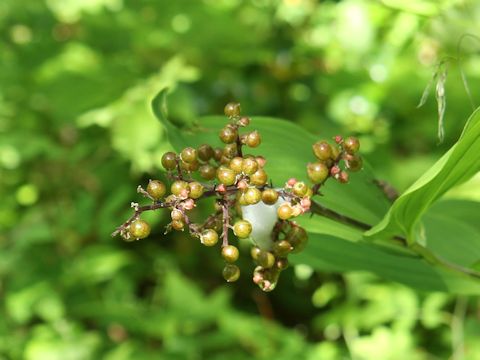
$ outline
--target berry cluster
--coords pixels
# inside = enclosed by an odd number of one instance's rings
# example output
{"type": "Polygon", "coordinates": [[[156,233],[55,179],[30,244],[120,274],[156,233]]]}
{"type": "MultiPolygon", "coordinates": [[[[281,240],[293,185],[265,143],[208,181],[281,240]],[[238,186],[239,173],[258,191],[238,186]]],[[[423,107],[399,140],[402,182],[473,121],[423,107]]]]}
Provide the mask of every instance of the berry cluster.
{"type": "Polygon", "coordinates": [[[141,206],[137,203],[132,203],[135,213],[111,235],[119,234],[126,240],[136,240],[146,238],[150,233],[150,225],[140,218],[143,212],[163,208],[170,209],[171,220],[167,226],[166,233],[173,230],[180,231],[186,230],[203,245],[213,247],[221,240],[221,255],[225,262],[223,277],[228,282],[235,282],[240,277],[240,268],[235,264],[240,254],[239,249],[229,241],[230,229],[238,239],[252,239],[251,256],[257,265],[253,273],[253,280],[264,292],[275,289],[280,272],[288,267],[288,255],[304,250],[308,237],[306,231],[292,219],[311,210],[312,198],[330,176],[342,183],[348,182],[348,171],[358,171],[362,165],[361,158],[357,154],[359,147],[358,139],[351,137],[344,139],[339,136],[335,137],[335,146],[321,140],[313,145],[313,152],[318,161],[307,165],[307,174],[313,186],[292,178],[281,188],[276,188],[270,183],[265,168],[266,158],[243,153],[243,147],[254,148],[261,144],[261,136],[256,130],[240,134],[240,130],[250,125],[250,118],[240,114],[240,103],[228,103],[224,110],[229,122],[219,133],[219,137],[224,146],[214,148],[206,143],[197,148],[186,147],[180,153],[168,152],[163,155],[162,163],[171,182],[168,192],[166,184],[159,180],[150,180],[146,188],[138,187],[138,192],[151,200],[151,205],[141,206]],[[201,223],[192,221],[191,212],[199,200],[207,197],[216,197],[214,211],[201,223]]]}

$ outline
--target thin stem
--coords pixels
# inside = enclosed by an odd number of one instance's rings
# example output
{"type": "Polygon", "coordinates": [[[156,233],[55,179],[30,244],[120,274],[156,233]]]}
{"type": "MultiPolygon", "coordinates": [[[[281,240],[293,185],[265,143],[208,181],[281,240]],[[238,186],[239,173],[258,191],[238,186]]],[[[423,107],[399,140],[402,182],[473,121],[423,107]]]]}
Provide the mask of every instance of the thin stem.
{"type": "Polygon", "coordinates": [[[223,229],[222,236],[223,240],[222,243],[222,247],[228,246],[228,239],[229,219],[229,209],[227,196],[225,195],[223,198],[222,206],[223,222],[223,229]]]}

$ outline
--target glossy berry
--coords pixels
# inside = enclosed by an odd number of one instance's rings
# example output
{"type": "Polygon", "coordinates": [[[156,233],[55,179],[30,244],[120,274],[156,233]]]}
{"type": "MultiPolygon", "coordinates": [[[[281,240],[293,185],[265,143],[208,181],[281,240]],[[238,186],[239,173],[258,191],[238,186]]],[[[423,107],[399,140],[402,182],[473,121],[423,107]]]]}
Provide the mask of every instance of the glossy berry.
{"type": "Polygon", "coordinates": [[[180,156],[182,160],[183,161],[187,163],[192,163],[196,161],[197,159],[197,150],[191,147],[187,147],[181,151],[180,156]]]}
{"type": "Polygon", "coordinates": [[[228,125],[221,129],[219,133],[219,137],[222,142],[226,144],[234,143],[236,140],[238,133],[237,129],[231,126],[228,126],[228,125]]]}
{"type": "Polygon", "coordinates": [[[163,198],[166,192],[166,187],[164,183],[158,180],[150,180],[147,186],[146,192],[155,200],[159,200],[159,199],[163,198]]]}
{"type": "Polygon", "coordinates": [[[234,184],[236,179],[236,175],[234,171],[229,168],[222,166],[218,168],[217,173],[217,177],[220,183],[221,183],[227,186],[232,185],[234,184]]]}
{"type": "Polygon", "coordinates": [[[258,169],[256,172],[251,175],[250,176],[250,181],[252,185],[261,186],[266,184],[268,180],[268,177],[264,169],[258,169]]]}
{"type": "Polygon", "coordinates": [[[244,158],[242,164],[242,172],[246,174],[246,175],[250,175],[256,172],[258,168],[258,164],[255,159],[251,158],[244,158]]]}
{"type": "Polygon", "coordinates": [[[197,170],[198,170],[200,164],[199,163],[196,159],[195,161],[189,163],[182,160],[180,163],[180,168],[188,172],[193,172],[197,170]]]}
{"type": "Polygon", "coordinates": [[[195,182],[190,182],[188,186],[190,190],[189,197],[193,199],[197,199],[201,197],[203,195],[204,189],[203,185],[198,182],[194,181],[195,182]]]}
{"type": "Polygon", "coordinates": [[[289,265],[288,259],[286,258],[280,258],[276,260],[275,264],[275,268],[276,268],[281,271],[287,269],[289,265]]]}
{"type": "Polygon", "coordinates": [[[350,154],[354,154],[359,151],[360,145],[359,140],[355,137],[349,137],[345,139],[343,143],[343,147],[346,152],[350,154]]]}
{"type": "Polygon", "coordinates": [[[239,252],[238,248],[232,245],[228,245],[223,247],[222,246],[221,254],[224,260],[230,263],[236,262],[239,256],[239,252]]]}
{"type": "Polygon", "coordinates": [[[264,268],[269,268],[273,267],[275,263],[275,259],[274,255],[270,252],[266,251],[261,251],[258,255],[256,260],[258,264],[264,268]]]}
{"type": "Polygon", "coordinates": [[[256,188],[252,187],[248,189],[247,189],[244,196],[245,198],[245,200],[248,205],[252,205],[258,203],[261,199],[262,194],[260,190],[256,188]]]}
{"type": "Polygon", "coordinates": [[[223,149],[221,148],[215,148],[214,151],[214,158],[217,162],[221,162],[220,161],[223,155],[223,149]]]}
{"type": "Polygon", "coordinates": [[[183,220],[184,218],[183,212],[177,209],[173,209],[171,213],[171,219],[174,220],[183,220]]]}
{"type": "Polygon", "coordinates": [[[171,189],[170,189],[172,194],[178,196],[182,194],[183,190],[188,190],[188,183],[182,180],[175,180],[171,185],[171,189]]]}
{"type": "Polygon", "coordinates": [[[238,194],[238,198],[237,199],[238,203],[240,206],[244,206],[249,205],[245,199],[245,191],[240,191],[236,194],[238,194]]]}
{"type": "Polygon", "coordinates": [[[254,148],[260,145],[261,141],[261,137],[258,131],[254,131],[248,134],[245,140],[246,145],[250,147],[254,148]]]}
{"type": "Polygon", "coordinates": [[[312,147],[314,154],[318,159],[324,161],[330,159],[332,156],[332,149],[330,145],[325,141],[320,141],[316,143],[312,146],[312,147]]]}
{"type": "Polygon", "coordinates": [[[255,159],[256,160],[259,167],[262,168],[266,165],[266,159],[262,156],[256,156],[255,159]]]}
{"type": "Polygon", "coordinates": [[[317,162],[313,163],[309,163],[307,166],[307,174],[309,178],[312,182],[316,184],[321,183],[326,180],[329,174],[329,170],[328,168],[324,163],[320,162],[317,162]]]}
{"type": "Polygon", "coordinates": [[[301,251],[305,248],[306,245],[308,240],[308,236],[306,232],[302,227],[298,226],[293,226],[287,234],[286,238],[293,248],[292,253],[297,253],[301,251]]]}
{"type": "Polygon", "coordinates": [[[281,205],[280,205],[278,209],[277,210],[277,214],[280,219],[285,220],[286,220],[292,217],[293,215],[293,210],[290,204],[289,203],[285,203],[281,205]]]}
{"type": "Polygon", "coordinates": [[[234,224],[233,229],[234,233],[238,238],[243,239],[249,237],[252,231],[252,226],[249,221],[243,220],[239,220],[234,224]]]}
{"type": "Polygon", "coordinates": [[[286,240],[280,240],[282,241],[275,242],[273,247],[274,253],[280,256],[284,256],[291,252],[293,249],[292,245],[286,240]]]}
{"type": "Polygon", "coordinates": [[[210,145],[206,144],[202,144],[197,150],[198,158],[202,160],[203,161],[207,161],[214,157],[214,151],[212,147],[210,145]]]}
{"type": "Polygon", "coordinates": [[[237,265],[231,264],[227,264],[224,268],[222,272],[222,274],[224,278],[227,282],[233,282],[237,281],[240,276],[240,270],[237,265]]]}
{"type": "Polygon", "coordinates": [[[295,195],[301,197],[305,196],[308,191],[308,185],[307,185],[303,182],[298,182],[293,186],[292,191],[295,195]]]}
{"type": "Polygon", "coordinates": [[[172,170],[176,168],[177,163],[176,158],[176,154],[173,152],[166,152],[162,157],[161,162],[163,167],[167,170],[172,170]]]}
{"type": "Polygon", "coordinates": [[[270,205],[272,205],[276,203],[278,199],[279,196],[277,191],[273,189],[265,189],[262,193],[262,200],[265,204],[270,205]]]}
{"type": "Polygon", "coordinates": [[[360,171],[363,165],[363,162],[361,157],[354,155],[350,155],[349,154],[348,159],[345,160],[345,165],[347,169],[353,172],[360,171]]]}
{"type": "Polygon", "coordinates": [[[150,228],[149,224],[145,221],[140,219],[136,219],[130,224],[129,228],[129,232],[131,236],[132,237],[138,240],[138,239],[142,239],[147,237],[150,233],[150,228]]]}
{"type": "Polygon", "coordinates": [[[200,240],[203,245],[208,246],[214,246],[218,241],[218,235],[216,231],[212,229],[207,229],[203,231],[200,237],[200,240]]]}
{"type": "Polygon", "coordinates": [[[242,171],[243,158],[236,156],[238,157],[234,157],[231,161],[230,159],[229,168],[232,170],[237,174],[241,173],[242,171]]]}
{"type": "Polygon", "coordinates": [[[231,159],[237,155],[238,151],[237,145],[236,143],[226,144],[223,150],[222,156],[227,158],[229,159],[227,162],[228,164],[230,160],[231,159]]]}
{"type": "Polygon", "coordinates": [[[214,179],[216,175],[216,171],[217,171],[215,167],[209,164],[205,164],[201,166],[200,165],[199,171],[200,175],[203,179],[210,180],[214,179]]]}
{"type": "Polygon", "coordinates": [[[257,260],[258,256],[262,250],[259,248],[255,246],[253,247],[252,247],[250,252],[252,259],[257,260]]]}
{"type": "Polygon", "coordinates": [[[240,115],[241,109],[241,108],[239,103],[231,102],[225,105],[224,111],[225,115],[230,118],[235,117],[240,115]]]}

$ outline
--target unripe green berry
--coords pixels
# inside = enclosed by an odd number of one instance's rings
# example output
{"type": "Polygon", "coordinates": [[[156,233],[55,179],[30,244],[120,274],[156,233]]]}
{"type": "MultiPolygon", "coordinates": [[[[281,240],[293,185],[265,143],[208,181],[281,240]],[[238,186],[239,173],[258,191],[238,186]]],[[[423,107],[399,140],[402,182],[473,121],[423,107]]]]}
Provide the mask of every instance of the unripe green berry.
{"type": "Polygon", "coordinates": [[[183,161],[187,163],[191,163],[197,160],[197,150],[191,147],[186,147],[188,148],[185,148],[181,151],[180,156],[182,160],[183,161]]]}
{"type": "Polygon", "coordinates": [[[300,181],[295,183],[292,189],[292,191],[296,196],[303,197],[307,194],[309,186],[304,183],[305,182],[300,182],[300,181]]]}
{"type": "Polygon", "coordinates": [[[275,258],[273,254],[271,252],[265,251],[262,250],[258,255],[256,260],[258,264],[264,268],[270,268],[274,266],[275,262],[275,258]]]}
{"type": "Polygon", "coordinates": [[[171,223],[172,228],[178,231],[183,231],[185,224],[182,220],[173,220],[171,223]]]}
{"type": "Polygon", "coordinates": [[[252,231],[252,226],[249,221],[243,220],[239,220],[234,224],[233,229],[234,233],[237,237],[241,239],[248,238],[250,235],[252,231]]]}
{"type": "Polygon", "coordinates": [[[213,166],[209,164],[205,164],[201,166],[200,165],[199,171],[200,175],[203,179],[210,180],[214,179],[216,175],[216,168],[213,166]]]}
{"type": "Polygon", "coordinates": [[[349,137],[345,139],[343,143],[343,147],[346,152],[350,154],[354,154],[359,151],[360,145],[359,140],[355,137],[349,137]]]}
{"type": "Polygon", "coordinates": [[[244,196],[245,198],[245,200],[248,205],[252,205],[257,203],[261,200],[262,194],[260,190],[254,187],[252,187],[247,189],[244,196]]]}
{"type": "Polygon", "coordinates": [[[260,145],[261,141],[261,137],[259,133],[255,130],[247,135],[245,142],[247,146],[254,148],[260,145]]]}
{"type": "Polygon", "coordinates": [[[227,282],[233,282],[237,281],[240,276],[240,270],[237,265],[231,264],[227,264],[224,268],[222,272],[222,274],[224,278],[227,282]]]}
{"type": "Polygon", "coordinates": [[[227,186],[232,185],[234,184],[236,179],[236,175],[234,171],[229,168],[222,166],[218,168],[217,173],[217,178],[219,182],[227,186]]]}
{"type": "Polygon", "coordinates": [[[239,252],[238,248],[232,245],[228,245],[223,247],[222,248],[221,254],[225,261],[231,263],[236,262],[239,256],[239,252]]]}
{"type": "Polygon", "coordinates": [[[196,160],[192,162],[186,162],[182,160],[180,163],[180,168],[188,172],[193,172],[199,169],[199,162],[196,160]]]}
{"type": "Polygon", "coordinates": [[[262,193],[262,200],[265,204],[270,205],[272,205],[276,203],[278,199],[279,196],[277,191],[273,189],[265,189],[262,193]]]}
{"type": "Polygon", "coordinates": [[[183,190],[188,190],[188,183],[182,180],[175,180],[171,185],[171,189],[170,189],[172,194],[178,196],[182,193],[183,190]]]}
{"type": "Polygon", "coordinates": [[[173,170],[175,169],[177,164],[176,155],[174,152],[168,152],[164,154],[163,155],[161,161],[163,167],[167,170],[173,170]]]}
{"type": "Polygon", "coordinates": [[[268,180],[268,177],[264,169],[258,169],[256,172],[251,175],[250,176],[250,181],[252,185],[261,186],[266,184],[268,180]]]}
{"type": "Polygon", "coordinates": [[[245,197],[245,192],[247,191],[241,191],[240,193],[239,191],[238,201],[239,205],[244,206],[249,205],[246,200],[245,197]]]}
{"type": "Polygon", "coordinates": [[[208,246],[214,246],[218,241],[218,234],[215,230],[211,229],[205,229],[202,233],[200,237],[200,240],[203,245],[208,246]]]}
{"type": "Polygon", "coordinates": [[[162,199],[166,192],[166,187],[164,183],[158,180],[150,180],[147,186],[146,192],[155,200],[157,200],[162,199]]]}
{"type": "Polygon", "coordinates": [[[184,215],[183,215],[182,211],[181,211],[177,209],[173,209],[171,213],[171,219],[174,220],[182,220],[184,219],[184,215]]]}
{"type": "Polygon", "coordinates": [[[243,158],[237,156],[232,159],[229,164],[229,168],[231,169],[237,174],[241,173],[242,171],[243,158]]]}
{"type": "Polygon", "coordinates": [[[258,247],[254,246],[255,247],[252,247],[250,252],[252,259],[257,260],[258,256],[262,250],[258,247]]]}
{"type": "Polygon", "coordinates": [[[220,130],[219,137],[222,142],[226,144],[234,143],[236,140],[238,133],[237,129],[231,126],[226,125],[228,126],[226,126],[220,130]]]}
{"type": "Polygon", "coordinates": [[[254,158],[244,158],[242,164],[242,172],[248,175],[250,175],[256,172],[258,168],[258,164],[254,158]]]}
{"type": "Polygon", "coordinates": [[[282,241],[275,242],[273,247],[274,253],[280,256],[284,256],[291,252],[293,249],[292,245],[286,240],[280,240],[282,241]]]}
{"type": "Polygon", "coordinates": [[[276,260],[275,264],[275,268],[276,268],[281,271],[282,271],[288,268],[289,264],[289,263],[287,258],[280,258],[276,260]]]}
{"type": "Polygon", "coordinates": [[[225,105],[224,111],[225,115],[230,118],[235,117],[240,115],[241,109],[241,108],[239,103],[231,102],[225,105]]]}
{"type": "Polygon", "coordinates": [[[208,144],[202,144],[198,149],[197,151],[198,157],[199,158],[203,161],[207,161],[211,159],[214,155],[214,151],[212,147],[208,144]]]}
{"type": "Polygon", "coordinates": [[[287,234],[286,236],[286,240],[291,244],[293,248],[292,253],[297,253],[303,250],[305,247],[308,241],[308,236],[306,232],[302,227],[298,226],[293,226],[287,234]]]}
{"type": "Polygon", "coordinates": [[[312,182],[316,184],[321,183],[326,180],[329,174],[329,169],[324,163],[320,162],[316,162],[314,163],[309,163],[307,166],[307,174],[309,178],[312,182]]]}
{"type": "Polygon", "coordinates": [[[197,199],[201,197],[203,195],[204,189],[203,185],[198,182],[194,181],[195,182],[190,182],[189,185],[188,184],[190,190],[189,197],[193,199],[197,199]]]}
{"type": "Polygon", "coordinates": [[[280,205],[278,209],[277,210],[277,214],[280,219],[285,220],[286,220],[292,217],[293,213],[293,210],[290,204],[289,203],[285,203],[281,205],[280,205]]]}
{"type": "Polygon", "coordinates": [[[238,151],[237,145],[236,143],[232,143],[230,144],[226,144],[223,150],[223,156],[229,159],[231,159],[237,155],[238,151]]]}
{"type": "Polygon", "coordinates": [[[347,169],[353,172],[360,171],[363,165],[363,162],[361,157],[354,155],[349,155],[345,161],[345,165],[347,169]]]}
{"type": "Polygon", "coordinates": [[[150,228],[149,224],[145,221],[140,219],[136,219],[130,224],[129,228],[129,232],[132,237],[138,240],[138,239],[142,239],[147,237],[150,233],[150,228]]]}
{"type": "Polygon", "coordinates": [[[214,151],[214,158],[217,162],[221,162],[220,161],[223,155],[223,149],[221,148],[215,148],[214,151]]]}
{"type": "Polygon", "coordinates": [[[320,141],[315,143],[312,147],[315,156],[320,160],[324,161],[330,159],[332,156],[332,149],[330,145],[325,141],[320,141]]]}

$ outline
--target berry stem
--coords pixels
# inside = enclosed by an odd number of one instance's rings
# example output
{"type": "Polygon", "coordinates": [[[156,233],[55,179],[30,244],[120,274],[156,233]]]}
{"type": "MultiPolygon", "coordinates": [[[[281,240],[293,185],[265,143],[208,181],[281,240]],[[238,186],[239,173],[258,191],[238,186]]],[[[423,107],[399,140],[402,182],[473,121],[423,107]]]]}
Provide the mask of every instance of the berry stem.
{"type": "Polygon", "coordinates": [[[228,239],[229,219],[229,206],[227,197],[226,194],[223,198],[222,205],[223,224],[223,228],[222,237],[223,238],[222,243],[222,247],[228,246],[229,244],[228,239]]]}

